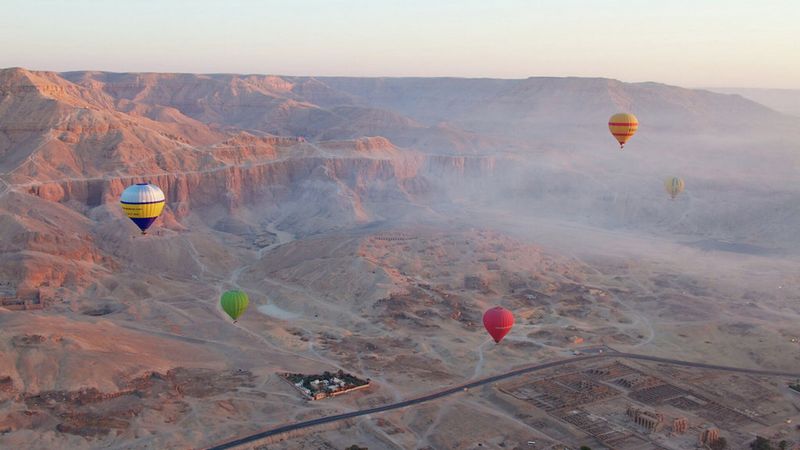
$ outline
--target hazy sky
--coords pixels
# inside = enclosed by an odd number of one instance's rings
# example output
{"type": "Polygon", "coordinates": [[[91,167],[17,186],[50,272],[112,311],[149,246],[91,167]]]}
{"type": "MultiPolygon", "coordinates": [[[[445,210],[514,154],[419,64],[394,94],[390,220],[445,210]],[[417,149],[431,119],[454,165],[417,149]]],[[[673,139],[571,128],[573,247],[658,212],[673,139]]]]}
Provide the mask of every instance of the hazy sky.
{"type": "Polygon", "coordinates": [[[442,0],[282,0],[174,1],[68,0],[60,1],[2,0],[0,7],[0,67],[18,66],[55,71],[78,70],[264,73],[294,75],[523,77],[534,76],[605,76],[630,81],[659,81],[686,86],[800,88],[800,0],[657,0],[442,0]]]}

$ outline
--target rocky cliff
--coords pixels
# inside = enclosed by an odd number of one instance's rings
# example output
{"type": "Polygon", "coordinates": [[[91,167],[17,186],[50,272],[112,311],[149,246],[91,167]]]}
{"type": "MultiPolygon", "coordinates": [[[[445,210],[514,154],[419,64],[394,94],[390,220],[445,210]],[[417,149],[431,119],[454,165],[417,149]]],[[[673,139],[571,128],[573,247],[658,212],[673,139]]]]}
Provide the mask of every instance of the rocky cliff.
{"type": "MultiPolygon", "coordinates": [[[[3,171],[0,198],[7,251],[4,257],[16,273],[49,255],[92,262],[100,272],[120,253],[115,247],[98,250],[97,240],[111,236],[121,246],[125,221],[116,203],[120,192],[131,183],[149,180],[163,188],[169,202],[161,221],[163,229],[180,232],[196,220],[212,229],[225,216],[250,216],[244,223],[271,221],[304,235],[402,217],[456,199],[462,204],[526,205],[525,211],[584,219],[604,226],[734,236],[765,232],[757,223],[771,208],[762,207],[758,218],[742,213],[754,199],[797,178],[787,159],[798,147],[797,120],[738,97],[651,83],[629,84],[607,79],[539,78],[519,80],[437,79],[359,79],[262,76],[75,72],[60,74],[7,68],[0,71],[0,167],[3,171]],[[660,194],[659,179],[666,172],[690,176],[689,188],[706,188],[687,193],[695,210],[691,219],[653,206],[660,194]],[[606,115],[617,110],[633,110],[643,124],[632,150],[619,158],[605,128],[606,115]],[[753,188],[741,188],[744,167],[753,188]]],[[[770,228],[775,240],[787,232],[770,228]]]]}

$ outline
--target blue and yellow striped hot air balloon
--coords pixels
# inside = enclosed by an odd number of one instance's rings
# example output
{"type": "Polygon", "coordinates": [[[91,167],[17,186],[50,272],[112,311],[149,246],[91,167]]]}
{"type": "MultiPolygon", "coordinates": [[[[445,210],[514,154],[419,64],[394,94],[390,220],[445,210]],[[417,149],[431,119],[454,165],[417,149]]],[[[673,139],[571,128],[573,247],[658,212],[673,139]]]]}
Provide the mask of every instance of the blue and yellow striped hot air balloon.
{"type": "Polygon", "coordinates": [[[160,188],[150,183],[138,183],[125,189],[121,195],[120,202],[123,209],[126,214],[141,230],[143,235],[146,231],[159,216],[164,208],[165,202],[165,196],[160,188]]]}

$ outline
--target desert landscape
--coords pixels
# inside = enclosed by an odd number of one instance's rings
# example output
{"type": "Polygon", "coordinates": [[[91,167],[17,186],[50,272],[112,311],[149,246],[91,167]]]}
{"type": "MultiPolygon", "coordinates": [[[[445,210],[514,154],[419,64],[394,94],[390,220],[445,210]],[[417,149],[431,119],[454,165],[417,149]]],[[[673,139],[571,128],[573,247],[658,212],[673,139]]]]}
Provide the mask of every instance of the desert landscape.
{"type": "Polygon", "coordinates": [[[800,392],[789,387],[800,378],[800,187],[800,119],[736,95],[600,78],[539,78],[517,79],[307,77],[154,73],[49,72],[7,67],[0,73],[0,448],[209,448],[290,424],[393,404],[538,364],[559,363],[410,406],[281,433],[242,444],[237,448],[493,448],[692,449],[725,441],[728,449],[748,448],[756,436],[800,446],[800,392]],[[125,187],[142,181],[158,185],[167,197],[164,211],[145,237],[125,216],[117,200],[125,187]],[[341,371],[369,381],[367,389],[309,402],[280,375],[341,371]],[[605,128],[609,114],[634,110],[641,128],[622,153],[605,128]],[[497,304],[513,312],[516,326],[498,345],[483,330],[482,312],[497,304]],[[219,307],[220,294],[231,288],[249,293],[250,309],[234,324],[219,307]],[[627,354],[761,371],[746,373],[632,359],[627,354]],[[686,180],[686,191],[672,202],[663,189],[662,178],[678,174],[686,180]]]}

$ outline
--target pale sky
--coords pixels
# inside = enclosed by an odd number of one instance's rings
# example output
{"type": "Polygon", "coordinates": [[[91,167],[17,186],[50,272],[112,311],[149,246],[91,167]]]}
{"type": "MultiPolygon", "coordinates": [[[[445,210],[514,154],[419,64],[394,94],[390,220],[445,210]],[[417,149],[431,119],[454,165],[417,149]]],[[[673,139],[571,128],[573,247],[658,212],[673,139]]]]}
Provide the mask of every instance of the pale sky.
{"type": "Polygon", "coordinates": [[[520,78],[532,76],[599,76],[631,81],[657,81],[689,87],[729,87],[800,88],[800,0],[655,0],[383,0],[159,0],[66,0],[62,1],[0,0],[0,67],[19,66],[39,70],[83,70],[367,76],[443,76],[520,78]]]}

